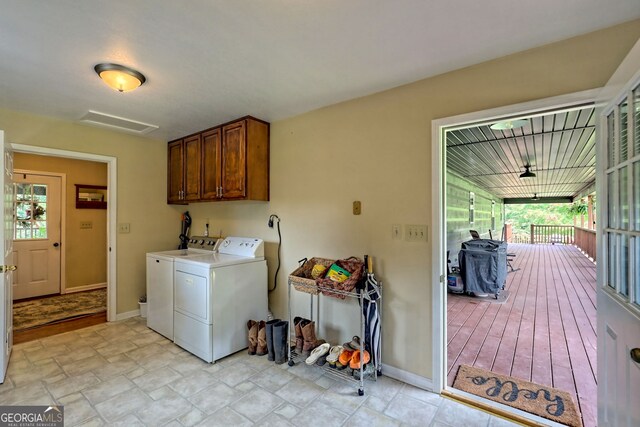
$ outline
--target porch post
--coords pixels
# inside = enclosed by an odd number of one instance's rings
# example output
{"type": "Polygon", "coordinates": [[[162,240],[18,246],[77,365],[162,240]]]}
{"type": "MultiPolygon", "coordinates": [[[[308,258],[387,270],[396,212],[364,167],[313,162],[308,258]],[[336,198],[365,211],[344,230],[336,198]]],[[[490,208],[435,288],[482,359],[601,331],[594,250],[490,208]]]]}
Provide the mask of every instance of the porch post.
{"type": "Polygon", "coordinates": [[[588,201],[588,221],[587,228],[590,229],[594,229],[593,210],[593,196],[589,195],[587,199],[588,201]]]}
{"type": "Polygon", "coordinates": [[[533,244],[534,244],[534,224],[531,224],[530,227],[530,243],[533,244]]]}

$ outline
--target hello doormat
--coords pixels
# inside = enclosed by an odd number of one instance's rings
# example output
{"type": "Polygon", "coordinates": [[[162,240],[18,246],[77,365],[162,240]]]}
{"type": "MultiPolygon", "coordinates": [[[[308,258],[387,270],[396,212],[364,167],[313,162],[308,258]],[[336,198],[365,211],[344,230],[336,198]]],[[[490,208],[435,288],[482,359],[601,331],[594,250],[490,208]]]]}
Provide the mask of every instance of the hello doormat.
{"type": "Polygon", "coordinates": [[[537,384],[466,365],[461,365],[454,381],[453,387],[536,415],[560,423],[574,427],[582,427],[581,417],[572,397],[569,393],[553,388],[537,384]]]}
{"type": "Polygon", "coordinates": [[[60,295],[14,303],[13,308],[14,315],[13,320],[14,330],[17,331],[50,324],[106,311],[106,299],[107,295],[106,288],[94,290],[60,295]]]}

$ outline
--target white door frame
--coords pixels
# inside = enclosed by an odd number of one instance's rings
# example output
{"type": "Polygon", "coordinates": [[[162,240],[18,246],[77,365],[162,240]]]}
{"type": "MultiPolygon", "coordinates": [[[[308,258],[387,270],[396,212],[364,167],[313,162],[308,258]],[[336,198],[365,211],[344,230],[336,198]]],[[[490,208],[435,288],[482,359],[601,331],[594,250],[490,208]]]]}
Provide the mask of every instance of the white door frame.
{"type": "MultiPolygon", "coordinates": [[[[14,174],[41,175],[46,176],[59,177],[61,181],[60,202],[61,202],[60,211],[60,238],[63,243],[66,243],[66,194],[66,173],[62,173],[43,171],[39,171],[23,169],[13,169],[14,174]]],[[[66,285],[66,244],[61,245],[60,258],[60,293],[62,294],[66,293],[65,289],[66,285]]]]}
{"type": "Polygon", "coordinates": [[[117,160],[115,157],[43,147],[18,144],[11,144],[12,150],[16,152],[48,156],[53,157],[60,157],[106,163],[108,176],[107,215],[107,321],[115,321],[117,314],[117,271],[116,256],[117,242],[116,238],[117,210],[117,160]]]}
{"type": "Polygon", "coordinates": [[[585,91],[475,112],[440,119],[432,120],[432,185],[431,198],[433,231],[431,264],[432,268],[432,307],[433,317],[432,340],[433,344],[432,351],[432,390],[437,393],[441,393],[446,387],[446,351],[447,347],[446,328],[447,317],[446,302],[446,261],[444,256],[446,249],[446,191],[445,186],[446,158],[444,134],[444,129],[467,126],[474,123],[484,122],[491,123],[507,117],[530,115],[549,110],[567,108],[595,101],[601,89],[599,88],[585,91]]]}

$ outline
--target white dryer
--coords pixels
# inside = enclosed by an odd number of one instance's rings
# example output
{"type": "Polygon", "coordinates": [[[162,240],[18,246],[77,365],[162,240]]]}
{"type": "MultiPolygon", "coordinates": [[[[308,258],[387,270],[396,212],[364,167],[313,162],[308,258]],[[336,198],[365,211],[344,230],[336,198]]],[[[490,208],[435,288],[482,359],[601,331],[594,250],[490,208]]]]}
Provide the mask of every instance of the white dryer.
{"type": "Polygon", "coordinates": [[[174,335],[174,321],[173,317],[174,307],[174,265],[175,261],[214,252],[223,239],[214,237],[194,236],[188,241],[188,249],[146,253],[146,282],[147,304],[147,326],[173,341],[174,335]]]}
{"type": "Polygon", "coordinates": [[[175,292],[174,297],[174,343],[209,363],[248,347],[246,324],[249,319],[266,319],[268,310],[267,290],[268,284],[267,266],[264,257],[264,245],[262,239],[237,237],[228,237],[219,245],[218,252],[175,260],[174,271],[175,292]]]}

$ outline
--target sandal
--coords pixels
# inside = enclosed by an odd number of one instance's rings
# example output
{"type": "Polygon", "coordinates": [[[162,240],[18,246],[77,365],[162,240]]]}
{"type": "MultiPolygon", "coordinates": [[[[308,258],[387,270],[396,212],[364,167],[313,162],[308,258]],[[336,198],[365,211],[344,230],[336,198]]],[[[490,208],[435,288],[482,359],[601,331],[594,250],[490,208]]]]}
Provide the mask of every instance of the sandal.
{"type": "Polygon", "coordinates": [[[362,363],[367,364],[370,360],[370,354],[365,350],[363,354],[362,361],[361,360],[361,354],[359,350],[354,352],[350,360],[349,364],[350,368],[355,370],[359,370],[362,363]]]}
{"type": "Polygon", "coordinates": [[[331,347],[331,348],[328,355],[326,359],[327,363],[329,363],[330,367],[334,368],[336,367],[336,363],[343,349],[342,345],[338,345],[331,347]]]}
{"type": "Polygon", "coordinates": [[[306,359],[305,363],[309,365],[315,364],[318,359],[329,351],[330,345],[329,343],[323,343],[311,351],[311,352],[310,356],[306,359]]]}
{"type": "Polygon", "coordinates": [[[345,348],[341,352],[337,362],[336,363],[336,368],[340,370],[345,369],[349,364],[354,352],[345,348]]]}

